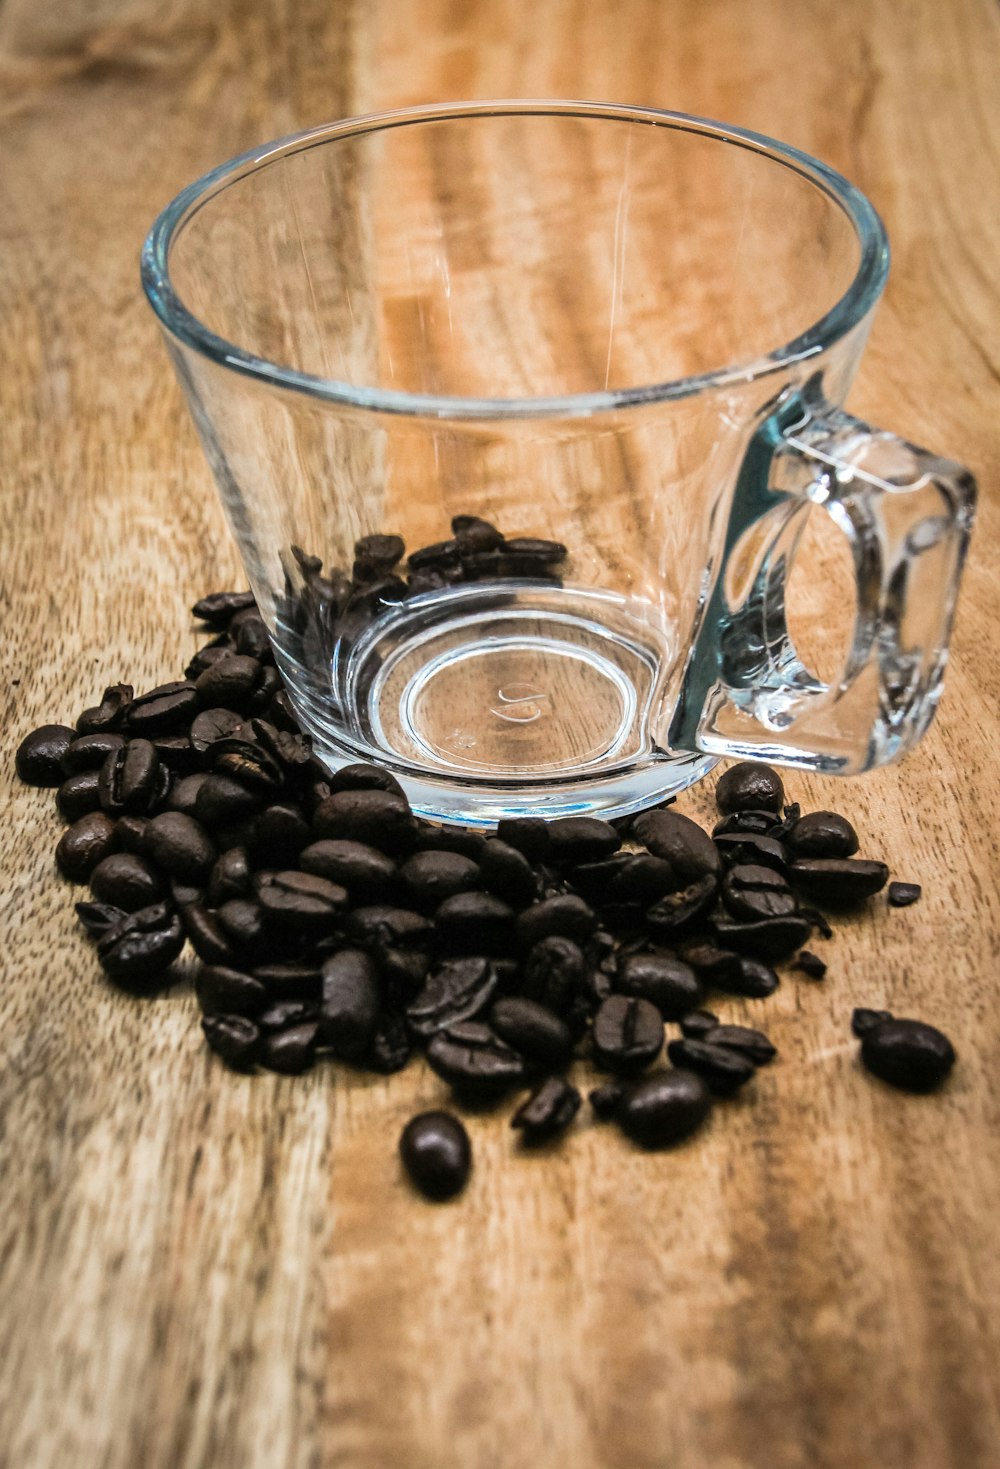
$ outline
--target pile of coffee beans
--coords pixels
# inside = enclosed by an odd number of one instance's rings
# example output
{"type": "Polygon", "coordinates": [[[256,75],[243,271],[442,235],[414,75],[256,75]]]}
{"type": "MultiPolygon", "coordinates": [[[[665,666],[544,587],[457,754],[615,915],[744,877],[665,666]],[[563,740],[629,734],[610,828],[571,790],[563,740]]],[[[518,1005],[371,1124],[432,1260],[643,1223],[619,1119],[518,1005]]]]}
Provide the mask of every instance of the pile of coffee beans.
{"type": "MultiPolygon", "coordinates": [[[[865,903],[888,884],[887,865],[858,855],[859,837],[844,816],[787,805],[780,775],[752,760],[730,767],[717,784],[720,819],[710,834],[666,803],[629,818],[510,818],[492,833],[443,827],[416,817],[392,772],[372,764],[350,764],[330,774],[296,724],[251,593],[224,592],[201,599],[192,610],[213,634],[178,679],[138,695],[129,684],[114,684],[70,725],[47,725],[26,736],[15,764],[24,782],[56,788],[56,807],[67,824],[55,852],[60,873],[90,891],[75,907],[106,977],[134,994],[153,994],[174,981],[185,945],[197,956],[195,984],[206,1042],[230,1067],[295,1074],[329,1061],[388,1075],[421,1053],[460,1105],[488,1106],[521,1092],[511,1124],[526,1147],[549,1145],[573,1123],[583,1101],[565,1073],[583,1057],[610,1077],[588,1097],[591,1111],[646,1148],[674,1144],[703,1124],[715,1104],[745,1087],[777,1054],[763,1031],[724,1023],[703,1003],[711,992],[763,999],[779,986],[778,964],[821,980],[827,966],[805,946],[814,933],[831,936],[827,913],[865,903]]],[[[943,1081],[955,1058],[947,1038],[930,1026],[877,1011],[855,1011],[853,1022],[867,1069],[896,1086],[925,1091],[943,1081]]],[[[431,1198],[449,1198],[461,1189],[472,1165],[468,1136],[457,1117],[437,1110],[410,1121],[399,1150],[412,1181],[431,1198]]],[[[488,523],[459,516],[453,541],[410,556],[410,578],[434,575],[479,556],[527,557],[551,566],[555,543],[514,540],[488,546],[488,523]]],[[[402,541],[390,536],[359,540],[354,569],[394,566],[402,541]]],[[[920,895],[912,884],[893,884],[888,901],[904,905],[920,895]]]]}

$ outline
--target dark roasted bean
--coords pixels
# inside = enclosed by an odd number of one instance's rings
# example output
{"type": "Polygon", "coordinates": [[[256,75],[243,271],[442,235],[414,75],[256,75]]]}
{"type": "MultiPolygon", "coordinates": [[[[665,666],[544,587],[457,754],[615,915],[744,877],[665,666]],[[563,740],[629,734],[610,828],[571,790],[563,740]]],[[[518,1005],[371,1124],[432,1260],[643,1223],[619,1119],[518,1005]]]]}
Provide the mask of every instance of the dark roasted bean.
{"type": "Polygon", "coordinates": [[[248,591],[228,591],[211,594],[197,601],[191,610],[194,617],[214,627],[225,628],[236,613],[256,606],[253,594],[248,591]]]}
{"type": "Polygon", "coordinates": [[[238,846],[222,852],[213,866],[208,880],[207,899],[211,907],[218,907],[230,899],[244,897],[252,892],[251,875],[246,851],[238,846]]]}
{"type": "Polygon", "coordinates": [[[706,875],[679,890],[666,895],[646,910],[645,922],[650,931],[656,936],[670,940],[682,938],[700,926],[703,920],[715,905],[718,893],[717,879],[711,875],[706,875]]]}
{"type": "Polygon", "coordinates": [[[413,1184],[425,1197],[438,1202],[452,1198],[466,1186],[471,1168],[472,1155],[468,1135],[460,1120],[448,1112],[437,1110],[422,1113],[412,1118],[404,1129],[399,1142],[399,1153],[404,1167],[413,1184]]]}
{"type": "Polygon", "coordinates": [[[350,1061],[359,1060],[370,1048],[378,1031],[382,1004],[382,988],[375,965],[367,953],[357,949],[342,949],[325,961],[322,971],[322,993],[319,1016],[320,1042],[331,1050],[338,1058],[350,1061]]]}
{"type": "Polygon", "coordinates": [[[434,926],[427,917],[414,911],[385,904],[374,904],[356,908],[346,919],[346,931],[354,938],[364,943],[378,946],[407,946],[426,947],[434,936],[434,926]]]}
{"type": "Polygon", "coordinates": [[[492,1101],[525,1082],[527,1071],[523,1058],[498,1038],[489,1026],[473,1021],[467,1021],[435,1035],[428,1046],[427,1059],[432,1069],[459,1093],[477,1101],[492,1101]]]}
{"type": "Polygon", "coordinates": [[[502,819],[498,824],[496,835],[500,840],[520,851],[530,862],[537,862],[545,858],[548,849],[549,837],[549,826],[542,817],[516,817],[502,819]]]}
{"type": "Polygon", "coordinates": [[[314,1003],[301,999],[285,999],[271,1002],[255,1019],[262,1032],[272,1033],[286,1030],[301,1025],[318,1023],[318,1010],[314,1003]]]}
{"type": "Polygon", "coordinates": [[[579,946],[572,940],[559,935],[553,935],[540,941],[529,950],[523,965],[520,987],[524,995],[560,1015],[565,1016],[574,998],[581,988],[585,972],[584,956],[579,946]]]}
{"type": "Polygon", "coordinates": [[[194,684],[202,706],[227,708],[241,712],[246,709],[248,702],[261,680],[263,668],[257,659],[235,653],[213,664],[198,676],[194,684]]]}
{"type": "Polygon", "coordinates": [[[750,921],[785,916],[795,912],[796,900],[784,877],[771,867],[756,865],[739,865],[729,868],[721,888],[722,903],[733,917],[750,921]]]}
{"type": "Polygon", "coordinates": [[[716,935],[722,944],[759,959],[778,960],[788,957],[808,939],[811,929],[810,921],[800,915],[794,914],[755,921],[720,921],[715,924],[716,935]]]}
{"type": "Polygon", "coordinates": [[[407,1020],[413,1032],[426,1040],[436,1034],[480,1015],[491,1003],[497,987],[497,974],[489,960],[483,957],[468,957],[446,961],[431,972],[422,988],[406,1009],[407,1020]]]}
{"type": "Polygon", "coordinates": [[[229,899],[219,907],[215,916],[228,936],[238,947],[249,952],[261,944],[264,936],[264,918],[259,904],[244,898],[229,899]]]}
{"type": "Polygon", "coordinates": [[[529,1147],[549,1141],[566,1130],[572,1122],[581,1104],[581,1093],[561,1077],[550,1077],[538,1087],[518,1109],[511,1120],[511,1127],[521,1132],[522,1142],[529,1147]]]}
{"type": "Polygon", "coordinates": [[[386,984],[395,986],[393,993],[397,996],[411,996],[423,985],[431,966],[431,956],[424,951],[386,945],[378,946],[376,953],[379,971],[386,984]]]}
{"type": "Polygon", "coordinates": [[[530,905],[537,895],[537,880],[535,872],[527,858],[515,848],[496,837],[483,842],[478,858],[480,877],[483,888],[516,909],[521,909],[530,905]]]}
{"type": "Polygon", "coordinates": [[[897,881],[889,883],[887,898],[889,906],[896,907],[907,907],[919,900],[922,893],[921,885],[897,881]]]}
{"type": "Polygon", "coordinates": [[[210,1049],[232,1068],[239,1070],[252,1069],[259,1057],[262,1037],[258,1028],[250,1019],[238,1014],[228,1015],[205,1015],[200,1025],[210,1049]]]}
{"type": "Polygon", "coordinates": [[[683,1035],[690,1038],[702,1038],[706,1033],[719,1027],[719,1019],[714,1013],[704,1009],[695,1009],[680,1018],[680,1027],[683,1035]]]}
{"type": "Polygon", "coordinates": [[[214,743],[234,734],[243,724],[242,715],[231,709],[218,707],[205,709],[195,717],[190,727],[190,738],[193,748],[200,754],[205,754],[214,743]]]}
{"type": "Polygon", "coordinates": [[[101,805],[100,788],[100,772],[92,769],[81,771],[66,778],[58,788],[56,802],[59,812],[66,821],[75,822],[81,817],[99,809],[101,805]]]}
{"type": "Polygon", "coordinates": [[[321,969],[317,964],[305,963],[278,963],[253,964],[253,977],[265,985],[270,996],[275,999],[303,999],[319,1004],[321,989],[321,969]]]}
{"type": "Polygon", "coordinates": [[[769,965],[755,958],[742,955],[737,966],[728,966],[714,979],[714,987],[749,998],[765,998],[775,992],[779,985],[779,977],[769,965]]]}
{"type": "Polygon", "coordinates": [[[763,1032],[749,1027],[727,1024],[717,1024],[695,1037],[691,1037],[712,1045],[732,1048],[749,1058],[755,1066],[769,1064],[777,1054],[776,1048],[770,1040],[763,1032]]]}
{"type": "Polygon", "coordinates": [[[138,738],[132,740],[124,747],[109,754],[99,773],[100,805],[111,815],[131,814],[146,815],[152,810],[163,792],[160,763],[154,746],[146,739],[138,738]]]}
{"type": "Polygon", "coordinates": [[[126,916],[124,910],[108,904],[92,902],[81,902],[74,905],[79,920],[89,937],[98,938],[115,926],[126,916]]]}
{"type": "Polygon", "coordinates": [[[141,857],[128,853],[111,853],[96,865],[90,874],[90,890],[97,901],[113,904],[130,913],[158,903],[166,896],[167,889],[164,880],[152,865],[141,857]]]}
{"type": "Polygon", "coordinates": [[[715,1045],[704,1039],[685,1038],[669,1042],[667,1049],[669,1059],[674,1066],[696,1072],[701,1075],[712,1091],[721,1096],[730,1095],[753,1077],[756,1068],[752,1060],[744,1054],[723,1045],[715,1045]]]}
{"type": "Polygon", "coordinates": [[[738,981],[743,957],[731,950],[724,949],[708,941],[703,940],[687,944],[681,951],[682,960],[694,969],[703,983],[711,987],[726,989],[734,978],[738,981]]]}
{"type": "Polygon", "coordinates": [[[253,816],[260,808],[263,799],[260,794],[251,790],[240,781],[228,775],[211,773],[197,791],[194,808],[194,817],[212,832],[220,827],[233,826],[253,816]]]}
{"type": "Polygon", "coordinates": [[[200,1007],[204,1012],[222,1015],[238,1015],[252,1017],[260,1013],[268,1003],[268,994],[264,985],[250,975],[224,966],[210,965],[201,967],[195,982],[196,993],[200,1007]]]}
{"type": "Polygon", "coordinates": [[[856,1037],[861,1038],[867,1030],[893,1017],[890,1011],[861,1008],[856,1008],[852,1014],[852,1030],[856,1037]]]}
{"type": "Polygon", "coordinates": [[[435,907],[447,897],[478,887],[479,867],[475,862],[454,852],[442,851],[422,851],[410,856],[399,869],[399,877],[408,896],[419,906],[435,907]]]}
{"type": "Polygon", "coordinates": [[[214,773],[233,777],[248,789],[267,797],[280,790],[283,782],[283,772],[280,764],[264,746],[253,739],[243,737],[241,733],[245,726],[233,734],[216,740],[209,747],[206,753],[207,762],[214,773]]]}
{"type": "Polygon", "coordinates": [[[956,1058],[954,1049],[948,1037],[935,1027],[917,1020],[893,1018],[864,1029],[861,1040],[861,1057],[865,1066],[881,1079],[899,1088],[919,1092],[932,1091],[943,1082],[951,1070],[956,1058]]]}
{"type": "Polygon", "coordinates": [[[588,1099],[595,1116],[601,1121],[609,1121],[615,1116],[620,1105],[624,1094],[624,1084],[616,1079],[612,1079],[588,1093],[588,1099]]]}
{"type": "Polygon", "coordinates": [[[483,833],[475,830],[442,825],[421,821],[417,823],[414,845],[416,851],[443,851],[455,853],[478,863],[486,839],[483,833]]]}
{"type": "Polygon", "coordinates": [[[654,1004],[664,1020],[676,1020],[693,1009],[701,999],[701,987],[695,971],[686,963],[671,955],[659,952],[639,952],[622,956],[617,967],[616,988],[624,994],[642,998],[654,1004]]]}
{"type": "Polygon", "coordinates": [[[357,762],[342,766],[328,777],[331,793],[361,790],[377,790],[386,791],[405,798],[405,792],[396,777],[385,768],[366,762],[357,762]]]}
{"type": "Polygon", "coordinates": [[[75,738],[65,751],[61,760],[62,769],[67,776],[85,770],[100,769],[109,755],[124,747],[126,741],[122,735],[111,731],[105,731],[75,738]]]}
{"type": "Polygon", "coordinates": [[[584,816],[571,816],[554,820],[549,825],[549,839],[547,860],[554,863],[587,863],[599,861],[616,852],[621,845],[621,836],[610,824],[597,818],[584,816]]]}
{"type": "Polygon", "coordinates": [[[685,885],[677,878],[673,866],[662,858],[644,853],[628,853],[621,867],[613,874],[603,897],[605,901],[617,902],[621,901],[632,902],[646,906],[685,885]]]}
{"type": "Polygon", "coordinates": [[[823,979],[827,971],[827,965],[820,957],[811,951],[803,949],[796,957],[791,966],[793,970],[803,973],[809,978],[815,980],[823,979]]]}
{"type": "Polygon", "coordinates": [[[231,656],[235,649],[233,641],[224,633],[196,652],[185,668],[184,673],[185,678],[194,681],[207,668],[226,657],[231,656]]]}
{"type": "Polygon", "coordinates": [[[209,911],[198,901],[183,904],[180,909],[181,921],[186,935],[197,956],[204,964],[230,966],[235,960],[234,944],[214,913],[209,911]]]}
{"type": "Polygon", "coordinates": [[[184,932],[179,917],[165,904],[155,904],[143,909],[128,913],[98,938],[97,951],[100,964],[109,977],[119,983],[134,984],[158,979],[180,953],[184,944],[184,932]]]}
{"type": "Polygon", "coordinates": [[[489,1013],[489,1023],[496,1033],[529,1061],[541,1067],[560,1069],[570,1063],[573,1051],[573,1036],[566,1024],[552,1011],[534,1001],[521,997],[506,997],[494,1001],[489,1013]]]}
{"type": "MultiPolygon", "coordinates": [[[[273,656],[269,637],[266,626],[258,614],[253,614],[248,616],[236,626],[237,619],[233,620],[232,628],[235,632],[237,653],[261,662],[269,660],[273,656]]],[[[271,689],[267,691],[268,703],[275,690],[271,689]]],[[[259,686],[253,697],[260,692],[259,686]]]]}
{"type": "Polygon", "coordinates": [[[613,994],[601,1004],[594,1018],[593,1029],[594,1057],[598,1065],[622,1075],[631,1075],[646,1068],[656,1059],[662,1049],[664,1037],[663,1020],[657,1008],[645,999],[613,994]]]}
{"type": "Polygon", "coordinates": [[[409,553],[408,566],[411,571],[446,568],[457,564],[459,559],[459,548],[457,540],[452,539],[433,543],[409,553]]]}
{"type": "Polygon", "coordinates": [[[133,693],[133,686],[120,683],[106,687],[100,705],[84,710],[76,721],[76,732],[82,735],[109,730],[121,730],[127,716],[133,693]]]}
{"type": "Polygon", "coordinates": [[[302,1074],[314,1065],[318,1032],[318,1025],[314,1021],[292,1026],[263,1036],[259,1060],[264,1067],[275,1072],[290,1075],[302,1074]]]}
{"type": "Polygon", "coordinates": [[[786,871],[788,860],[786,850],[780,841],[768,836],[749,834],[731,834],[715,837],[715,843],[725,862],[731,866],[748,864],[764,866],[782,872],[786,871]]]}
{"type": "Polygon", "coordinates": [[[290,925],[310,935],[330,933],[337,927],[340,915],[347,908],[348,896],[346,889],[322,877],[292,869],[258,874],[255,884],[257,900],[266,917],[284,925],[290,925]]]}
{"type": "Polygon", "coordinates": [[[708,876],[718,876],[721,872],[721,857],[710,836],[692,820],[671,809],[644,811],[632,821],[631,834],[654,855],[671,864],[679,883],[692,884],[708,876]]]}
{"type": "Polygon", "coordinates": [[[648,1149],[668,1146],[679,1142],[694,1132],[709,1116],[712,1105],[711,1094],[700,1076],[691,1070],[665,1069],[640,1079],[624,1089],[614,1116],[624,1132],[634,1141],[648,1149]]]}
{"type": "Polygon", "coordinates": [[[470,891],[457,894],[444,900],[434,912],[434,923],[443,946],[452,951],[479,954],[503,954],[509,949],[514,915],[513,910],[501,900],[488,893],[470,891]]]}
{"type": "Polygon", "coordinates": [[[188,681],[177,681],[160,686],[132,700],[128,710],[127,723],[130,734],[150,739],[154,736],[172,734],[187,729],[201,705],[201,701],[193,683],[188,681]]]}
{"type": "Polygon", "coordinates": [[[413,1052],[413,1045],[408,1028],[398,1012],[384,1009],[365,1064],[379,1074],[388,1075],[403,1069],[408,1064],[413,1052]]]}
{"type": "Polygon", "coordinates": [[[299,864],[303,870],[322,876],[345,887],[353,900],[363,903],[386,897],[390,892],[396,879],[396,867],[392,859],[373,846],[348,840],[323,840],[306,846],[299,855],[299,864]]]}
{"type": "Polygon", "coordinates": [[[162,767],[176,777],[190,775],[198,771],[201,763],[200,758],[186,735],[173,735],[153,736],[152,741],[162,767]]]}
{"type": "Polygon", "coordinates": [[[504,536],[491,522],[473,515],[458,515],[451,519],[451,529],[462,557],[497,550],[504,545],[504,536]]]}
{"type": "Polygon", "coordinates": [[[395,792],[370,788],[338,790],[321,801],[313,814],[312,822],[313,834],[318,839],[351,840],[371,845],[390,855],[409,851],[414,840],[415,824],[407,800],[395,792]]]}
{"type": "Polygon", "coordinates": [[[772,811],[747,810],[734,812],[720,819],[712,829],[712,837],[717,840],[722,836],[770,836],[778,822],[777,814],[772,811]]]}
{"type": "Polygon", "coordinates": [[[166,804],[167,810],[180,812],[185,815],[193,816],[198,791],[207,778],[207,772],[198,771],[181,777],[173,781],[166,804]]]}
{"type": "Polygon", "coordinates": [[[516,917],[515,937],[521,952],[526,952],[548,937],[557,936],[568,938],[579,944],[585,943],[597,928],[596,916],[588,904],[576,894],[564,894],[548,898],[525,909],[516,917]]]}
{"type": "Polygon", "coordinates": [[[728,769],[721,777],[716,788],[716,800],[719,810],[725,814],[747,809],[780,812],[784,799],[784,791],[781,779],[777,772],[767,765],[756,761],[742,761],[728,769]]]}
{"type": "Polygon", "coordinates": [[[97,865],[114,851],[116,843],[115,825],[106,814],[100,811],[93,811],[81,817],[65,830],[56,848],[55,856],[60,872],[71,881],[79,883],[86,882],[97,865]]]}
{"type": "Polygon", "coordinates": [[[520,536],[522,537],[505,538],[504,551],[515,557],[545,563],[562,561],[567,555],[567,547],[558,541],[535,537],[520,536]]]}
{"type": "Polygon", "coordinates": [[[804,859],[793,862],[788,870],[789,881],[812,900],[832,906],[851,906],[871,896],[883,888],[888,880],[888,867],[883,862],[852,858],[838,859],[804,859]]]}
{"type": "Polygon", "coordinates": [[[296,806],[284,803],[276,803],[268,806],[251,820],[248,842],[248,856],[255,865],[290,866],[298,863],[302,851],[309,842],[311,834],[308,821],[296,806]]]}
{"type": "Polygon", "coordinates": [[[185,882],[197,883],[206,878],[217,856],[216,850],[203,827],[193,817],[174,811],[167,811],[152,817],[146,822],[141,843],[142,854],[171,876],[185,882]]]}
{"type": "Polygon", "coordinates": [[[857,852],[859,845],[857,834],[851,823],[838,814],[826,811],[817,811],[803,816],[791,826],[784,839],[785,847],[794,859],[815,858],[833,859],[850,857],[857,852]]]}

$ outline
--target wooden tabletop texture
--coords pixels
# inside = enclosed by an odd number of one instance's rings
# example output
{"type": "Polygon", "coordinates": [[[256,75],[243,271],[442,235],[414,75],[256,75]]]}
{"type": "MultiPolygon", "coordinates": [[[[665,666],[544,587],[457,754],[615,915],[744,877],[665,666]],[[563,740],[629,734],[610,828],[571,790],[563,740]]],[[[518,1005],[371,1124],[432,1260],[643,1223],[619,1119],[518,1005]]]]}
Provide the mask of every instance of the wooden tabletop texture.
{"type": "MultiPolygon", "coordinates": [[[[0,1464],[5,1469],[964,1469],[1000,1466],[1000,985],[998,492],[1000,129],[1000,12],[986,0],[210,0],[0,0],[0,258],[3,751],[0,766],[0,1464]],[[920,903],[895,912],[881,898],[835,927],[823,984],[789,975],[770,1001],[722,1000],[725,1018],[766,1027],[781,1058],[684,1147],[648,1155],[581,1116],[560,1147],[526,1158],[512,1145],[508,1108],[469,1119],[476,1167],[466,1193],[449,1207],[423,1204],[401,1178],[395,1143],[408,1116],[447,1097],[423,1062],[387,1080],[322,1066],[303,1078],[231,1074],[204,1048],[189,984],[142,1002],[103,982],[51,855],[60,829],[50,797],[15,780],[13,750],[35,725],[71,718],[120,677],[146,688],[176,676],[198,639],[188,608],[201,593],[242,580],[210,476],[138,280],[138,250],[153,215],[186,182],[251,144],[339,117],[420,102],[511,96],[585,97],[673,108],[750,127],[795,144],[845,172],[873,201],[889,228],[894,264],[849,407],[973,469],[981,491],[940,714],[921,746],[899,765],[849,781],[789,775],[788,792],[806,808],[842,809],[896,877],[924,885],[920,903]],[[854,1005],[887,1007],[946,1027],[960,1057],[946,1088],[929,1098],[898,1093],[861,1072],[849,1019],[854,1005]]],[[[681,797],[679,809],[710,822],[713,777],[681,797]]]]}

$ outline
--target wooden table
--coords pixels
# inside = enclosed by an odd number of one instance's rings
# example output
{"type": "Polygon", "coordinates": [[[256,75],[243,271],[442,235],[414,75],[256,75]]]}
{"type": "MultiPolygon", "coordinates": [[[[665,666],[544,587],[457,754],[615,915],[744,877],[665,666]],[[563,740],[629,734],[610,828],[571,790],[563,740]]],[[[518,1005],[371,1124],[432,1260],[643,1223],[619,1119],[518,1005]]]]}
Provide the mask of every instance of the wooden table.
{"type": "MultiPolygon", "coordinates": [[[[106,0],[100,5],[9,0],[0,7],[2,169],[4,831],[0,981],[0,1463],[13,1469],[178,1469],[571,1465],[576,1469],[985,1469],[1000,1462],[1000,1092],[997,1085],[998,800],[997,395],[998,13],[988,0],[792,3],[788,0],[553,0],[545,5],[334,0],[106,0]],[[404,1119],[443,1094],[422,1064],[393,1079],[235,1077],[205,1053],[187,988],[148,1006],[102,984],[51,860],[58,827],[49,800],[13,780],[13,748],[36,723],[70,716],[121,675],[147,687],[175,674],[178,648],[194,648],[190,600],[239,574],[205,465],[137,283],[137,251],[153,213],[186,181],[253,142],[343,115],[423,100],[573,94],[672,107],[756,127],[827,159],[861,186],[888,221],[895,269],[850,403],[856,412],[970,464],[983,490],[941,714],[921,748],[901,765],[849,783],[792,777],[793,796],[846,811],[897,876],[924,883],[924,900],[907,912],[872,911],[838,926],[826,983],[788,980],[767,1007],[730,1002],[726,1015],[767,1024],[782,1060],[689,1147],[649,1157],[582,1123],[552,1156],[518,1159],[503,1115],[472,1118],[475,1178],[459,1205],[424,1207],[401,1182],[394,1147],[404,1119]],[[860,1072],[848,1021],[854,1004],[883,1005],[947,1025],[961,1059],[944,1093],[928,1099],[896,1094],[860,1072]]],[[[709,818],[708,788],[685,795],[680,809],[709,818]]]]}

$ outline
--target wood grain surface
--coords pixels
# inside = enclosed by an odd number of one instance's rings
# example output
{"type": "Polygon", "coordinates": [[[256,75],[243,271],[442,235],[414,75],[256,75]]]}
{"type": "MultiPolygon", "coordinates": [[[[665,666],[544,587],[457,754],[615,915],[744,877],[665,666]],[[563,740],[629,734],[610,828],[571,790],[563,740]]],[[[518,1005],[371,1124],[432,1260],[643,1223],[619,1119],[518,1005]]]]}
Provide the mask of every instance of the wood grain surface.
{"type": "MultiPolygon", "coordinates": [[[[1000,1208],[998,742],[997,250],[1000,18],[991,0],[815,0],[549,0],[369,0],[4,0],[0,5],[2,499],[3,872],[0,915],[0,1464],[11,1469],[435,1469],[570,1465],[580,1469],[989,1469],[1000,1461],[1000,1208]],[[305,1079],[229,1075],[205,1053],[186,985],[155,1002],[132,1001],[102,983],[51,860],[58,827],[49,798],[14,780],[13,748],[34,725],[71,716],[122,675],[145,687],[173,676],[196,639],[186,608],[198,594],[239,578],[212,484],[137,282],[137,252],[153,214],[184,182],[250,144],[342,115],[428,100],[530,95],[593,97],[677,108],[753,127],[795,143],[845,171],[877,204],[893,241],[894,267],[850,407],[972,467],[982,494],[940,717],[904,764],[849,782],[791,777],[794,798],[845,811],[897,877],[924,883],[924,900],[907,911],[872,910],[837,926],[823,985],[789,977],[772,1001],[724,1003],[726,1018],[764,1023],[782,1052],[747,1098],[719,1108],[707,1132],[671,1153],[645,1156],[582,1121],[557,1151],[525,1159],[512,1146],[506,1113],[471,1118],[475,1177],[456,1205],[422,1205],[400,1179],[395,1140],[413,1110],[442,1100],[441,1084],[420,1064],[386,1081],[319,1069],[305,1079]],[[853,1005],[887,1006],[946,1026],[961,1058],[945,1091],[928,1099],[892,1092],[860,1072],[848,1023],[853,1005]]],[[[712,781],[682,797],[681,809],[709,820],[712,781]]]]}

